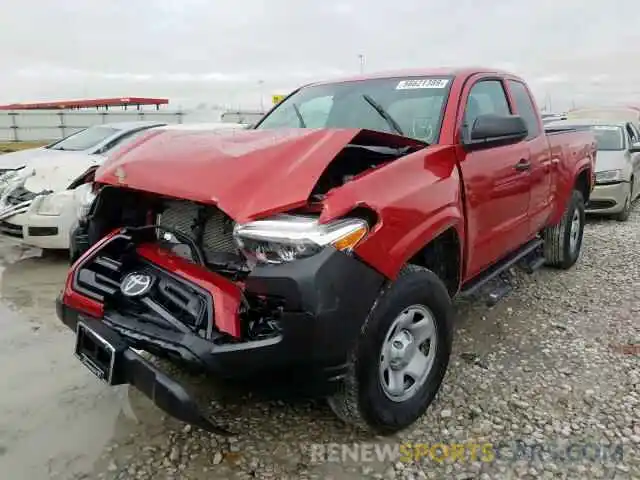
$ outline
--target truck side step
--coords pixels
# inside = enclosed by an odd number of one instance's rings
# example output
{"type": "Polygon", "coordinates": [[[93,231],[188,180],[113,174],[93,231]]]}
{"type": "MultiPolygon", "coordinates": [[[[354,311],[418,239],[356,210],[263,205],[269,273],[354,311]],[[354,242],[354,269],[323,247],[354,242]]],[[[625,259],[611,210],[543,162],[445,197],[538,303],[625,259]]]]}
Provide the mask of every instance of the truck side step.
{"type": "Polygon", "coordinates": [[[523,261],[521,267],[526,273],[531,274],[540,269],[546,262],[545,258],[541,256],[535,256],[534,258],[523,261]]]}
{"type": "Polygon", "coordinates": [[[514,289],[509,283],[505,281],[501,281],[494,290],[490,292],[487,298],[486,303],[487,307],[493,307],[509,294],[514,289]]]}
{"type": "Polygon", "coordinates": [[[535,239],[530,241],[522,247],[505,258],[492,266],[480,275],[463,285],[459,295],[461,298],[471,296],[478,292],[478,290],[506,270],[522,260],[544,244],[542,239],[535,239]]]}

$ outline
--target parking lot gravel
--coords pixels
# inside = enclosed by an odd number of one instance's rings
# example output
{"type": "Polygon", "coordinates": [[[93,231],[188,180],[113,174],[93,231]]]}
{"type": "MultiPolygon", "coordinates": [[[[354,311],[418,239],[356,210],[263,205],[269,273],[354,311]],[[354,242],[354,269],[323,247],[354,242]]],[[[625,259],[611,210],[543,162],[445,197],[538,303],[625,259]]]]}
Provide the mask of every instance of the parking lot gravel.
{"type": "Polygon", "coordinates": [[[456,333],[451,364],[440,393],[425,416],[412,429],[390,438],[372,438],[337,421],[324,402],[295,398],[276,400],[246,393],[241,387],[216,384],[212,380],[180,373],[207,411],[235,433],[230,439],[208,434],[166,417],[132,388],[106,389],[70,355],[74,336],[56,323],[52,303],[65,271],[64,259],[41,258],[0,244],[5,266],[2,278],[3,318],[12,318],[0,332],[0,449],[0,468],[5,478],[204,479],[216,478],[453,479],[636,479],[640,478],[640,349],[628,346],[640,344],[640,209],[637,205],[631,219],[624,224],[608,219],[590,219],[586,229],[582,257],[571,271],[543,269],[529,275],[514,269],[507,278],[515,290],[494,308],[487,307],[482,298],[457,303],[456,333]],[[418,459],[384,458],[364,454],[386,446],[392,451],[401,444],[412,453],[421,452],[418,459]],[[488,446],[493,458],[480,454],[473,458],[470,446],[488,446]],[[9,353],[23,348],[39,354],[33,357],[9,353]],[[464,455],[453,455],[454,448],[464,448],[464,455]],[[353,453],[342,459],[341,447],[353,453]],[[429,445],[443,444],[430,454],[429,445]]]}

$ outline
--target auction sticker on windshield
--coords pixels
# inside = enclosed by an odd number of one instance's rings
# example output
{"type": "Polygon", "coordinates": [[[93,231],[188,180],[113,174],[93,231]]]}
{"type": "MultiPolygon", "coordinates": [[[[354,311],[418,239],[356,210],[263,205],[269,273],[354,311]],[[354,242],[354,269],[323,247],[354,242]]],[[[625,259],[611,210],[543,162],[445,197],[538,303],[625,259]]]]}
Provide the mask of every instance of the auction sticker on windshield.
{"type": "Polygon", "coordinates": [[[400,81],[396,87],[397,90],[404,89],[440,89],[444,88],[448,85],[449,79],[440,79],[430,78],[428,79],[412,79],[400,81]]]}

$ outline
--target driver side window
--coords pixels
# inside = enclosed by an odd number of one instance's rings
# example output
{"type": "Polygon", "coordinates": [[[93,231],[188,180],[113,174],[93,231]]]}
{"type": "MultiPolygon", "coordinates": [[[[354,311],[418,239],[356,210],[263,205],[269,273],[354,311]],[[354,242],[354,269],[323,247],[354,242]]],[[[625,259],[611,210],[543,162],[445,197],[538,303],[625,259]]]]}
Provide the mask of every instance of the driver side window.
{"type": "Polygon", "coordinates": [[[132,140],[136,137],[146,132],[149,129],[145,128],[143,129],[135,130],[127,133],[113,140],[101,148],[99,153],[103,154],[109,152],[121,144],[128,140],[132,140]]]}
{"type": "Polygon", "coordinates": [[[474,85],[470,90],[465,109],[463,128],[464,135],[467,140],[470,136],[473,125],[477,117],[481,115],[490,114],[507,115],[511,114],[510,108],[504,88],[500,80],[481,80],[474,85]]]}

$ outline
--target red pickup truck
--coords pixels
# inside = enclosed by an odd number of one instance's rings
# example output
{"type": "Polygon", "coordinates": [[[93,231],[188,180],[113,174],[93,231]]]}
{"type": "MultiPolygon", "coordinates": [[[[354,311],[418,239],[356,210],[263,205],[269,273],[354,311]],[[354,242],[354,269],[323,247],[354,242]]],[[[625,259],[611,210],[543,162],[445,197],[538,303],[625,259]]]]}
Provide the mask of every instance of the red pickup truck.
{"type": "Polygon", "coordinates": [[[203,416],[183,386],[139,355],[140,350],[226,378],[283,378],[317,388],[340,418],[383,435],[408,427],[426,411],[444,379],[452,346],[452,298],[472,293],[512,265],[571,267],[579,257],[585,220],[584,206],[592,190],[596,143],[590,131],[545,131],[528,86],[517,76],[492,70],[418,70],[313,84],[297,89],[248,130],[215,132],[181,130],[149,132],[100,167],[95,176],[96,197],[73,237],[80,250],[56,305],[59,318],[76,333],[75,354],[97,376],[111,385],[132,384],[174,417],[217,433],[226,431],[203,416]]]}

